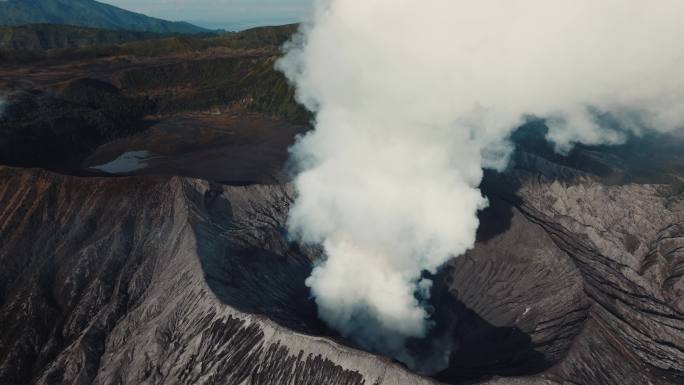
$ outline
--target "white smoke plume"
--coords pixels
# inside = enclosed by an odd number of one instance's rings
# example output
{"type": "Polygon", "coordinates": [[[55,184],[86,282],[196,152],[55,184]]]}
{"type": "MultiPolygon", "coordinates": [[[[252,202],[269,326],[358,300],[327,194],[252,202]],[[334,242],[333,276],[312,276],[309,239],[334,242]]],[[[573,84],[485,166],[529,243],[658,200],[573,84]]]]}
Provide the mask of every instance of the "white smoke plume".
{"type": "Polygon", "coordinates": [[[278,66],[296,86],[298,100],[315,113],[315,130],[299,140],[291,152],[300,169],[295,181],[298,196],[289,216],[289,229],[304,241],[323,245],[326,256],[307,281],[317,302],[322,320],[362,345],[410,362],[403,347],[406,339],[424,337],[430,328],[429,315],[422,302],[428,299],[431,282],[420,278],[424,271],[434,272],[449,258],[460,255],[473,246],[478,225],[477,212],[488,205],[478,188],[485,168],[504,169],[511,149],[508,136],[531,115],[547,119],[548,137],[562,153],[576,144],[617,144],[624,141],[627,133],[639,134],[646,130],[670,131],[684,123],[684,1],[574,0],[318,0],[310,22],[304,24],[278,66]],[[610,116],[611,127],[602,126],[598,117],[610,116]]]}

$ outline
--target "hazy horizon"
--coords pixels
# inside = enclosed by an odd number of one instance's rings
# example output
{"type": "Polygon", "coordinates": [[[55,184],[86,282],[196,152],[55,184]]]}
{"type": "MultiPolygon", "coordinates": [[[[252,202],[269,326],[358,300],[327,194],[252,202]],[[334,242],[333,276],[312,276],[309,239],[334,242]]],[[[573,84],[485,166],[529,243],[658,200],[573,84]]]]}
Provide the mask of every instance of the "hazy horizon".
{"type": "Polygon", "coordinates": [[[150,16],[175,21],[186,21],[202,27],[214,29],[239,30],[252,27],[268,25],[279,25],[300,22],[307,14],[311,6],[312,0],[220,0],[216,1],[200,0],[193,2],[187,2],[179,0],[153,0],[147,1],[123,0],[102,0],[102,2],[128,10],[141,13],[150,16]]]}

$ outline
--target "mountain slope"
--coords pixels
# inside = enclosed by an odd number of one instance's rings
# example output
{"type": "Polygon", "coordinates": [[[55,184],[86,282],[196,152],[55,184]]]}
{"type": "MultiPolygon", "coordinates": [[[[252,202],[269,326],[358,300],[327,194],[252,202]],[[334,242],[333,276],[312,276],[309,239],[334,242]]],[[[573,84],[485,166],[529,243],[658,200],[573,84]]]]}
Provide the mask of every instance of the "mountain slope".
{"type": "Polygon", "coordinates": [[[0,48],[4,49],[33,51],[60,48],[73,48],[104,44],[110,45],[142,40],[153,39],[163,36],[155,33],[140,31],[120,31],[67,25],[45,24],[35,24],[31,25],[11,26],[0,27],[0,48]]]}
{"type": "Polygon", "coordinates": [[[282,208],[282,190],[277,186],[236,187],[223,189],[201,181],[181,178],[72,178],[35,170],[0,167],[0,233],[14,228],[8,236],[0,238],[0,356],[0,384],[138,384],[363,385],[434,384],[409,373],[389,361],[321,338],[293,332],[278,324],[301,321],[303,331],[311,330],[307,323],[318,322],[313,314],[298,315],[285,299],[304,288],[302,280],[280,285],[291,276],[282,271],[302,271],[311,262],[272,234],[270,227],[282,208]],[[218,283],[231,290],[218,298],[205,279],[206,273],[226,268],[223,257],[232,257],[234,277],[225,277],[218,283]],[[256,282],[262,290],[251,292],[246,291],[256,282]],[[257,314],[266,311],[279,323],[257,314]],[[257,240],[257,250],[246,244],[257,240]],[[233,252],[229,256],[222,252],[227,247],[233,252]],[[30,241],[37,233],[40,240],[30,241]]]}
{"type": "Polygon", "coordinates": [[[210,31],[184,22],[172,22],[150,17],[91,0],[11,0],[0,3],[0,25],[19,25],[43,23],[62,24],[120,30],[143,31],[162,33],[201,33],[210,31]]]}

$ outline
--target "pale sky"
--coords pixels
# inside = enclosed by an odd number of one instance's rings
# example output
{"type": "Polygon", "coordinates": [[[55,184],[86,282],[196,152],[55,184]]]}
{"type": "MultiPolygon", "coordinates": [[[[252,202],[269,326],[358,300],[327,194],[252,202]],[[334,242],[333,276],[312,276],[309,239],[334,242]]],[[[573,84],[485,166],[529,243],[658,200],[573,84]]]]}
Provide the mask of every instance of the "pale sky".
{"type": "Polygon", "coordinates": [[[312,0],[99,0],[102,2],[111,4],[129,10],[164,19],[188,21],[203,26],[213,28],[238,29],[261,25],[270,25],[283,24],[300,21],[308,13],[311,6],[312,0]]]}

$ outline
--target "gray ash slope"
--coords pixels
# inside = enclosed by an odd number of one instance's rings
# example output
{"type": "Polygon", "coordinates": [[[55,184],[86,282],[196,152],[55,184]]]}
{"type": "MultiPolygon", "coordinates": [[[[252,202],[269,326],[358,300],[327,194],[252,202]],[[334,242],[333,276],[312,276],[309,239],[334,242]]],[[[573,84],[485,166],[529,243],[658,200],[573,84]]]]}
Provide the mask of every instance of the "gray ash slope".
{"type": "MultiPolygon", "coordinates": [[[[303,282],[318,252],[287,242],[283,225],[292,193],[286,185],[227,187],[189,178],[169,177],[87,178],[64,176],[34,169],[0,168],[0,384],[429,384],[437,381],[411,374],[398,364],[352,348],[319,322],[303,282]]],[[[681,168],[676,155],[681,142],[657,140],[638,144],[639,153],[627,146],[613,150],[582,148],[563,158],[532,144],[536,151],[519,151],[511,171],[486,177],[483,188],[493,204],[481,216],[482,224],[475,249],[452,261],[438,274],[433,295],[437,325],[431,337],[452,345],[448,368],[434,376],[443,383],[538,384],[684,384],[684,206],[681,168]]],[[[415,352],[430,351],[423,341],[415,341],[415,352]]]]}

